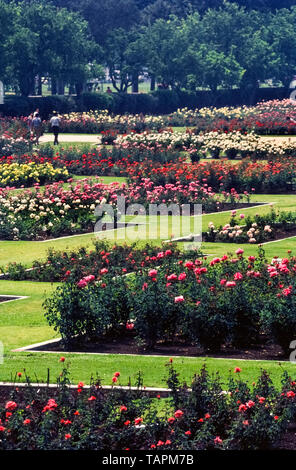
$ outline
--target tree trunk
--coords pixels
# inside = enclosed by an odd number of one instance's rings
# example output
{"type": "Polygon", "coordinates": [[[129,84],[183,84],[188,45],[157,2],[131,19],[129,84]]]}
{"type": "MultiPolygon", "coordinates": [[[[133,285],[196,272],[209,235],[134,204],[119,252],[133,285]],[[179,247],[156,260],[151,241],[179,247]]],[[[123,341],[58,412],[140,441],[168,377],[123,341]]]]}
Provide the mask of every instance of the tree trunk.
{"type": "Polygon", "coordinates": [[[65,93],[65,85],[63,80],[61,79],[59,79],[57,83],[57,85],[58,91],[57,89],[58,95],[64,95],[65,93]]]}
{"type": "Polygon", "coordinates": [[[134,93],[138,93],[139,91],[139,80],[138,73],[134,73],[132,77],[132,92],[134,93]]]}
{"type": "Polygon", "coordinates": [[[51,91],[52,95],[56,95],[57,93],[57,80],[54,78],[52,78],[51,81],[51,91]]]}
{"type": "Polygon", "coordinates": [[[153,73],[151,76],[150,89],[150,91],[154,91],[155,89],[156,81],[155,76],[153,73]]]}
{"type": "Polygon", "coordinates": [[[75,87],[77,96],[80,96],[82,94],[83,90],[83,83],[81,82],[79,82],[75,84],[75,87]]]}
{"type": "Polygon", "coordinates": [[[42,86],[41,75],[38,75],[37,90],[37,95],[42,96],[42,86]]]}
{"type": "Polygon", "coordinates": [[[19,85],[20,91],[22,96],[27,96],[31,94],[34,90],[34,77],[22,75],[19,81],[19,85]]]}
{"type": "Polygon", "coordinates": [[[36,94],[36,78],[35,76],[31,78],[30,79],[30,89],[29,93],[31,96],[35,96],[36,94]]]}
{"type": "Polygon", "coordinates": [[[75,94],[75,86],[72,84],[70,84],[69,87],[69,95],[71,95],[75,94]]]}

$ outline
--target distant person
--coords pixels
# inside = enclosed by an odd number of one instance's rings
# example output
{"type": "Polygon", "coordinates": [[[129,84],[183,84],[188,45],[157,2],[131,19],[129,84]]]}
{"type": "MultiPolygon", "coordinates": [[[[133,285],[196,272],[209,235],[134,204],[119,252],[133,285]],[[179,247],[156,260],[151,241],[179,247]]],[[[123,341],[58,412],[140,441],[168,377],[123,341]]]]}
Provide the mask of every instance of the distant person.
{"type": "Polygon", "coordinates": [[[27,121],[27,125],[30,131],[31,131],[31,126],[33,118],[33,114],[32,113],[28,116],[27,121]]]}
{"type": "Polygon", "coordinates": [[[42,133],[42,122],[39,113],[36,113],[35,111],[33,118],[32,117],[30,128],[31,126],[31,133],[32,137],[36,139],[36,144],[39,144],[39,139],[42,133]]]}
{"type": "Polygon", "coordinates": [[[111,88],[108,86],[106,92],[107,93],[111,94],[112,92],[111,88]]]}
{"type": "Polygon", "coordinates": [[[59,144],[58,139],[58,137],[60,129],[60,119],[56,111],[55,112],[54,110],[53,115],[50,120],[50,123],[52,131],[54,135],[54,145],[58,145],[59,144]]]}

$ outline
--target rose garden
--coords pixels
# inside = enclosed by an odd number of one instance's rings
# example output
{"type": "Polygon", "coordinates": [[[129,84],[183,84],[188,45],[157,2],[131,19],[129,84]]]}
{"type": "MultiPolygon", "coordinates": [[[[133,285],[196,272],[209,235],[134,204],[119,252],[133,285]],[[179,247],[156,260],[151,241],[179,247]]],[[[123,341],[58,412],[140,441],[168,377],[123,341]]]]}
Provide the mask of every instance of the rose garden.
{"type": "Polygon", "coordinates": [[[104,111],[64,114],[61,120],[61,134],[74,139],[55,147],[47,141],[48,123],[43,121],[44,135],[38,147],[30,138],[26,118],[0,118],[0,339],[3,345],[3,359],[0,364],[0,449],[49,449],[178,450],[221,449],[234,450],[295,448],[296,404],[296,381],[294,353],[296,348],[296,211],[296,155],[295,126],[285,115],[296,116],[294,101],[277,100],[260,103],[254,107],[185,109],[166,115],[113,115],[104,111]],[[178,237],[174,214],[149,216],[149,206],[187,205],[191,210],[186,219],[189,230],[178,237]],[[144,214],[138,209],[112,224],[102,208],[103,231],[97,231],[98,208],[110,207],[116,212],[119,197],[129,206],[144,208],[144,214]],[[200,222],[200,246],[192,245],[196,216],[200,222]],[[97,139],[97,143],[79,143],[80,134],[97,139]],[[135,238],[119,236],[129,223],[135,238]],[[194,216],[193,205],[202,207],[202,215],[194,216]],[[152,219],[153,236],[145,231],[152,219]]]}

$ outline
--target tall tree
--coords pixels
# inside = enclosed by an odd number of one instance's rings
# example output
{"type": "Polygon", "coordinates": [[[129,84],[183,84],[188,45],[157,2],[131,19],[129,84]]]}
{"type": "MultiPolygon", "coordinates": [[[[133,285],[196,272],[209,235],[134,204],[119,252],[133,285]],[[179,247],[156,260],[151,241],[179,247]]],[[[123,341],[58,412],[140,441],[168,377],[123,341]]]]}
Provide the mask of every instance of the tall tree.
{"type": "Polygon", "coordinates": [[[14,18],[13,29],[9,37],[9,44],[11,51],[10,73],[17,78],[22,95],[27,95],[31,92],[33,80],[36,75],[42,76],[47,75],[67,81],[81,81],[86,71],[86,65],[92,59],[97,48],[89,38],[87,22],[76,13],[63,9],[58,9],[51,4],[44,1],[33,1],[29,3],[23,2],[18,4],[14,18]]]}

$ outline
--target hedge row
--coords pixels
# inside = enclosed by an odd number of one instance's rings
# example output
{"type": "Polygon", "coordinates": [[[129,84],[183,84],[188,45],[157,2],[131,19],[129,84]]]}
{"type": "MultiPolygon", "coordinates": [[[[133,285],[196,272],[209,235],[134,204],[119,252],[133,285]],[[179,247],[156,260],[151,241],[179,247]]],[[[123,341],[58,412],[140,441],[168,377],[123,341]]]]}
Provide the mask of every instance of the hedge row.
{"type": "Polygon", "coordinates": [[[194,92],[170,90],[158,90],[148,94],[143,93],[135,94],[123,94],[113,93],[112,95],[105,93],[85,93],[80,96],[64,96],[58,95],[42,97],[30,97],[10,96],[6,97],[4,105],[0,105],[0,114],[8,116],[15,116],[28,115],[38,107],[41,115],[45,119],[55,110],[61,113],[68,113],[74,111],[87,111],[97,109],[107,109],[111,112],[118,114],[125,113],[164,114],[173,112],[180,108],[187,107],[193,109],[206,106],[214,106],[218,107],[225,106],[253,105],[262,100],[283,99],[289,97],[290,90],[283,88],[257,88],[259,89],[242,90],[238,89],[232,90],[220,90],[215,93],[208,91],[202,91],[194,92]]]}

